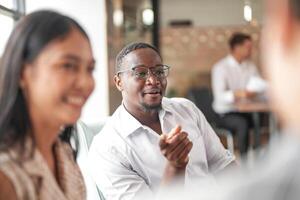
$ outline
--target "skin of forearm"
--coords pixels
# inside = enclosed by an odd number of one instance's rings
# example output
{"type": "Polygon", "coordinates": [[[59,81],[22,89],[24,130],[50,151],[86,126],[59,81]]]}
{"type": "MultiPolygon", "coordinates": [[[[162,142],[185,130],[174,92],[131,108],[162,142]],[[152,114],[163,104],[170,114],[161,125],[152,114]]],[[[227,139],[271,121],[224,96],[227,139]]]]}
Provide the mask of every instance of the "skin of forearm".
{"type": "Polygon", "coordinates": [[[165,168],[165,169],[161,183],[162,186],[166,186],[174,184],[184,184],[184,180],[185,176],[186,165],[181,167],[174,167],[172,164],[168,163],[165,168]]]}

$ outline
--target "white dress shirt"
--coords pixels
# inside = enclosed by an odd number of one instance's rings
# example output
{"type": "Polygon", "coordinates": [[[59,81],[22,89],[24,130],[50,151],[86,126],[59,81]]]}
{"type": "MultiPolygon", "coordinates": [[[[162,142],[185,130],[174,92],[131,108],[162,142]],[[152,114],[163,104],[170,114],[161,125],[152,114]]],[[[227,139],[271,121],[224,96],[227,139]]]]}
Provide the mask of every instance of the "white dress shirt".
{"type": "Polygon", "coordinates": [[[216,112],[220,114],[230,112],[235,110],[233,105],[234,99],[234,91],[239,90],[252,89],[252,91],[261,92],[261,89],[256,87],[255,90],[251,80],[263,80],[259,77],[256,66],[250,61],[245,61],[239,64],[236,60],[232,55],[228,55],[213,66],[212,73],[212,86],[214,98],[213,107],[216,112]]]}
{"type": "MultiPolygon", "coordinates": [[[[167,161],[160,151],[159,142],[160,136],[150,128],[143,125],[138,121],[121,105],[108,120],[108,121],[100,133],[93,140],[89,154],[89,164],[93,178],[107,199],[131,199],[142,193],[149,196],[155,196],[161,181],[167,161]]],[[[185,185],[191,184],[192,180],[199,180],[204,178],[223,169],[234,160],[234,156],[222,146],[218,137],[209,125],[201,111],[189,100],[182,98],[163,98],[162,105],[162,109],[159,113],[159,118],[163,133],[169,133],[177,124],[181,125],[183,131],[187,132],[189,138],[193,143],[193,147],[189,155],[190,159],[186,169],[185,181],[185,185]]]]}

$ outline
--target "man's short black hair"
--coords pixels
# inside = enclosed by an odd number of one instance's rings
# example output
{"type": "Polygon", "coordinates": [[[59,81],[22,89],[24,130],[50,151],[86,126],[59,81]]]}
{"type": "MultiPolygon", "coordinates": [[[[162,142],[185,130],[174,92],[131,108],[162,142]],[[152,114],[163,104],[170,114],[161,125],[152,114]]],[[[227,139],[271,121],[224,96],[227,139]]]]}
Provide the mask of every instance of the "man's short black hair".
{"type": "Polygon", "coordinates": [[[121,72],[122,66],[123,58],[128,54],[131,52],[139,49],[148,48],[153,49],[161,58],[161,56],[157,48],[149,44],[141,42],[137,42],[135,43],[131,43],[125,46],[118,54],[116,58],[115,68],[115,72],[118,73],[120,70],[121,72]]]}
{"type": "Polygon", "coordinates": [[[238,32],[236,33],[234,33],[231,37],[229,41],[229,45],[231,50],[233,50],[235,47],[236,46],[243,44],[245,40],[251,40],[251,36],[250,35],[238,32]]]}

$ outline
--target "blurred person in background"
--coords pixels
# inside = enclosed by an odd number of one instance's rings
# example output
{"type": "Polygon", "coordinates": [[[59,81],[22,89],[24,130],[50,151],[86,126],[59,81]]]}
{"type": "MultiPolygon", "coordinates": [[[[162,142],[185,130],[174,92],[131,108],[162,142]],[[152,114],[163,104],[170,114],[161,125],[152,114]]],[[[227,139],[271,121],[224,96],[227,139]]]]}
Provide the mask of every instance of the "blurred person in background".
{"type": "Polygon", "coordinates": [[[68,17],[52,11],[37,11],[22,18],[15,27],[9,39],[1,60],[0,73],[0,193],[0,199],[86,199],[85,188],[81,173],[74,159],[75,155],[70,145],[69,141],[73,126],[80,116],[82,108],[94,88],[94,80],[92,74],[95,63],[88,36],[79,24],[72,19],[68,17]]]}
{"type": "Polygon", "coordinates": [[[250,35],[242,33],[234,33],[229,40],[230,54],[215,64],[212,70],[212,86],[214,99],[213,104],[214,111],[221,117],[218,123],[219,126],[231,130],[238,138],[238,147],[241,155],[245,157],[249,146],[249,130],[252,125],[253,127],[252,117],[250,113],[238,113],[234,104],[237,102],[255,98],[258,93],[262,91],[264,86],[259,87],[253,82],[261,82],[261,79],[258,74],[257,68],[251,60],[253,42],[250,35]]]}
{"type": "MultiPolygon", "coordinates": [[[[262,32],[263,69],[269,82],[270,98],[273,111],[276,113],[282,127],[281,134],[278,134],[268,147],[267,154],[257,162],[252,170],[242,171],[238,173],[237,170],[229,174],[220,182],[217,188],[201,188],[197,191],[192,191],[184,196],[185,199],[236,200],[260,199],[269,200],[298,200],[300,196],[300,108],[299,104],[300,98],[300,81],[299,77],[300,73],[300,0],[266,0],[266,13],[264,26],[262,32]]],[[[178,195],[175,191],[172,196],[176,199],[183,199],[183,196],[178,195]]]]}

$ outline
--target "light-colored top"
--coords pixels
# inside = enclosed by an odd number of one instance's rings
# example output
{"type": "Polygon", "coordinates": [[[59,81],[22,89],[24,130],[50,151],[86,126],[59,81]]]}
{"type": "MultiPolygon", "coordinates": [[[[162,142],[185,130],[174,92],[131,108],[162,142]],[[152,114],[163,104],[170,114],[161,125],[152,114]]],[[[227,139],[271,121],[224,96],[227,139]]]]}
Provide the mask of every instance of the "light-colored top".
{"type": "Polygon", "coordinates": [[[260,150],[264,150],[265,151],[255,152],[256,158],[252,164],[252,168],[242,168],[231,171],[223,177],[218,180],[218,184],[211,188],[209,187],[202,187],[197,190],[192,190],[186,193],[180,193],[181,189],[179,188],[168,192],[168,198],[161,198],[165,199],[179,200],[183,199],[196,200],[200,199],[219,200],[251,200],[255,199],[272,200],[298,200],[300,196],[299,183],[300,185],[300,171],[299,167],[300,163],[300,146],[299,135],[300,131],[296,129],[289,129],[272,138],[268,146],[260,150]]]}
{"type": "Polygon", "coordinates": [[[212,86],[214,99],[213,103],[213,107],[216,112],[220,114],[235,111],[234,104],[233,106],[234,100],[234,90],[244,90],[249,88],[247,87],[255,88],[251,91],[255,91],[259,92],[259,88],[251,86],[254,85],[253,82],[260,82],[261,79],[258,74],[256,66],[250,61],[245,61],[239,64],[236,60],[231,54],[222,59],[213,66],[212,73],[212,86]]]}
{"type": "MultiPolygon", "coordinates": [[[[89,164],[93,178],[107,199],[132,199],[142,193],[149,196],[155,195],[160,184],[166,163],[166,160],[160,151],[159,144],[160,136],[150,128],[143,125],[138,121],[121,105],[109,119],[100,133],[94,137],[89,154],[89,164]]],[[[234,156],[224,148],[216,134],[208,123],[200,110],[189,100],[182,98],[163,98],[162,105],[162,109],[159,113],[159,118],[163,133],[168,133],[178,124],[182,126],[182,130],[188,133],[188,137],[194,144],[189,156],[190,159],[186,169],[185,184],[188,188],[194,180],[202,180],[223,169],[234,160],[234,156]]]]}
{"type": "MultiPolygon", "coordinates": [[[[77,165],[74,160],[73,152],[69,144],[63,142],[58,139],[55,144],[54,149],[57,171],[58,177],[57,175],[58,183],[55,177],[54,177],[45,160],[42,156],[38,149],[34,149],[32,155],[24,160],[20,158],[18,151],[15,149],[11,149],[7,152],[0,153],[0,170],[13,184],[18,199],[43,200],[71,200],[79,200],[86,199],[84,182],[78,166],[77,165]]],[[[25,148],[25,155],[31,155],[29,148],[25,148]]],[[[26,147],[29,147],[31,141],[27,139],[26,147]]]]}

